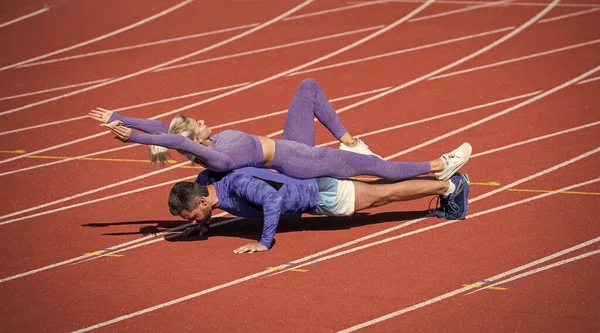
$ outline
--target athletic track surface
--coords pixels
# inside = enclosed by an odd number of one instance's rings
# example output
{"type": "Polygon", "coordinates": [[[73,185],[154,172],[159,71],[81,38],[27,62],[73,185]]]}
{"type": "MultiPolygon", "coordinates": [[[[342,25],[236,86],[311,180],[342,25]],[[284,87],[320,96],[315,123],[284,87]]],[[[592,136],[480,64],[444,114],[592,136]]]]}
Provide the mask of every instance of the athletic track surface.
{"type": "MultiPolygon", "coordinates": [[[[152,332],[354,332],[600,332],[600,228],[597,212],[600,196],[600,98],[600,3],[596,0],[482,2],[461,0],[348,2],[344,1],[56,0],[5,0],[0,6],[0,203],[0,332],[128,331],[152,332]],[[429,199],[394,204],[348,218],[283,219],[272,251],[250,255],[235,255],[232,249],[260,238],[261,221],[237,219],[218,213],[210,237],[182,239],[177,232],[187,225],[168,213],[166,198],[173,182],[194,178],[200,170],[176,153],[165,169],[146,162],[147,148],[119,142],[84,115],[99,106],[137,117],[153,117],[168,122],[177,112],[203,119],[217,131],[230,128],[279,138],[286,109],[299,82],[309,76],[319,81],[348,129],[386,159],[412,161],[430,160],[468,140],[474,146],[474,155],[464,168],[472,181],[468,219],[459,222],[424,217],[429,199]]],[[[335,147],[325,130],[318,126],[317,143],[335,147]]]]}

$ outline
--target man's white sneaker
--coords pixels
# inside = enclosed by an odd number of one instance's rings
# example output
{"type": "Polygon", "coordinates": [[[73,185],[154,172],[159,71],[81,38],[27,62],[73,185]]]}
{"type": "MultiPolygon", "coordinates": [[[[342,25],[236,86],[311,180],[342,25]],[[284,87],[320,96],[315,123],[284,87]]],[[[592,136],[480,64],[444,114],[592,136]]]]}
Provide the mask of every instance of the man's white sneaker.
{"type": "Polygon", "coordinates": [[[451,178],[454,173],[468,161],[471,155],[472,151],[472,146],[468,143],[464,143],[456,149],[448,153],[442,155],[441,158],[444,163],[444,168],[442,171],[434,173],[434,174],[438,180],[447,180],[451,178]]]}
{"type": "Polygon", "coordinates": [[[340,143],[339,148],[341,150],[352,152],[365,155],[373,155],[378,157],[380,158],[382,157],[378,155],[373,153],[369,148],[361,139],[357,138],[354,138],[358,141],[356,145],[351,147],[346,145],[342,143],[340,143]]]}

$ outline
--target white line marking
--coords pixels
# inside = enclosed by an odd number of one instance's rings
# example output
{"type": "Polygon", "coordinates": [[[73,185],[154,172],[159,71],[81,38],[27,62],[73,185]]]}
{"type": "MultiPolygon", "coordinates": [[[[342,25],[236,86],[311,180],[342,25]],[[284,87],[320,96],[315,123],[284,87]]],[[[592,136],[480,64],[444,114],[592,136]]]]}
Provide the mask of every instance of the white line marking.
{"type": "Polygon", "coordinates": [[[513,2],[516,0],[501,0],[503,1],[490,2],[463,8],[444,12],[439,13],[421,17],[415,18],[408,22],[414,22],[419,21],[446,16],[465,12],[483,8],[497,6],[502,5],[506,5],[511,2],[513,2]]]}
{"type": "Polygon", "coordinates": [[[533,17],[514,30],[502,37],[482,48],[454,62],[415,79],[376,95],[352,104],[338,110],[337,112],[341,113],[385,96],[427,79],[431,77],[465,62],[487,51],[511,38],[536,22],[540,18],[544,16],[548,12],[561,0],[554,0],[533,17]]]}
{"type": "MultiPolygon", "coordinates": [[[[388,238],[339,252],[308,262],[285,269],[270,275],[271,276],[278,275],[286,272],[293,268],[299,268],[330,259],[370,247],[415,234],[462,221],[463,220],[454,220],[437,224],[400,235],[388,238]]],[[[473,199],[469,199],[469,203],[473,203],[525,182],[554,171],[592,155],[600,151],[600,147],[596,149],[587,152],[557,165],[516,181],[490,192],[485,193],[473,199]]],[[[375,237],[391,232],[422,221],[428,218],[421,218],[415,220],[409,221],[393,227],[388,228],[376,233],[359,238],[314,254],[310,257],[317,257],[357,243],[375,237]]],[[[531,201],[546,196],[556,194],[556,192],[548,192],[534,197],[496,207],[482,212],[468,215],[467,218],[472,218],[531,201]]],[[[572,188],[586,185],[590,183],[600,180],[600,177],[592,181],[581,183],[562,190],[567,190],[572,188]]]]}
{"type": "MultiPolygon", "coordinates": [[[[94,260],[114,254],[120,253],[137,248],[153,244],[161,241],[180,236],[180,232],[175,234],[169,234],[164,237],[144,242],[140,239],[139,243],[123,248],[119,249],[115,251],[110,251],[100,255],[91,257],[77,262],[71,265],[79,264],[94,260]]],[[[214,228],[218,226],[235,222],[245,218],[240,217],[236,217],[227,220],[216,223],[211,223],[209,228],[214,228]]],[[[223,216],[229,214],[226,212],[224,212],[213,216],[213,218],[223,216]]],[[[178,231],[184,228],[179,227],[180,229],[171,231],[178,231]]],[[[189,223],[184,226],[193,226],[189,223]]]]}
{"type": "Polygon", "coordinates": [[[600,76],[598,77],[596,77],[585,80],[583,80],[577,83],[577,85],[591,82],[595,81],[600,80],[600,76]]]}
{"type": "Polygon", "coordinates": [[[569,263],[575,261],[600,253],[600,250],[594,250],[596,251],[591,251],[577,256],[566,259],[544,266],[522,273],[504,280],[496,282],[492,284],[484,286],[484,287],[477,290],[471,292],[466,294],[468,295],[484,290],[488,289],[497,285],[503,284],[531,275],[550,269],[569,263]]]}
{"type": "Polygon", "coordinates": [[[147,102],[119,108],[111,110],[116,112],[138,108],[146,106],[158,104],[176,100],[192,97],[214,92],[217,92],[234,88],[242,87],[252,82],[245,82],[242,83],[221,87],[205,90],[183,95],[147,102]]]}
{"type": "MultiPolygon", "coordinates": [[[[0,279],[0,283],[2,283],[19,278],[54,268],[75,262],[90,257],[87,255],[83,255],[63,261],[25,272],[0,279]]],[[[107,197],[95,199],[96,202],[107,200],[113,198],[147,190],[153,188],[165,185],[169,185],[179,181],[184,181],[188,179],[196,177],[197,176],[192,176],[153,185],[121,193],[107,197]]],[[[191,222],[187,224],[183,225],[140,238],[110,247],[112,249],[117,249],[164,234],[184,229],[192,225],[191,222]]],[[[90,202],[83,203],[60,208],[63,210],[76,207],[90,202]]]]}
{"type": "MultiPolygon", "coordinates": [[[[215,129],[224,127],[252,121],[266,118],[287,113],[289,109],[285,109],[287,110],[278,111],[253,117],[247,118],[240,120],[230,122],[210,127],[211,129],[215,129]]],[[[369,91],[367,91],[350,95],[332,99],[329,101],[332,103],[343,100],[361,96],[379,92],[384,91],[392,87],[384,87],[386,88],[381,88],[369,91]]]]}
{"type": "Polygon", "coordinates": [[[39,10],[28,14],[17,18],[7,22],[0,24],[0,28],[6,27],[7,26],[18,22],[37,15],[45,12],[49,10],[51,8],[48,6],[45,7],[39,10]]]}
{"type": "MultiPolygon", "coordinates": [[[[78,156],[71,158],[54,161],[23,168],[2,173],[0,173],[0,176],[4,176],[30,170],[75,160],[99,155],[107,153],[139,146],[138,144],[132,144],[109,149],[78,156]]],[[[262,116],[253,117],[211,127],[213,129],[227,126],[242,123],[286,113],[287,109],[262,116]]],[[[333,102],[367,94],[379,92],[390,88],[388,87],[355,94],[330,100],[333,102]]],[[[61,145],[68,145],[74,142],[72,141],[61,145]]],[[[84,119],[88,116],[81,116],[80,119],[84,119]]],[[[99,133],[98,135],[110,133],[108,132],[99,133]]],[[[56,145],[50,148],[57,148],[56,145]]],[[[77,120],[74,117],[73,120],[77,120]]]]}
{"type": "MultiPolygon", "coordinates": [[[[222,289],[234,285],[265,275],[273,271],[271,268],[248,276],[219,285],[215,287],[203,290],[199,292],[178,298],[174,300],[162,303],[155,306],[151,307],[115,318],[111,320],[107,321],[78,330],[73,332],[85,332],[129,319],[146,313],[151,312],[185,301],[222,289]]],[[[462,222],[462,220],[457,221],[449,221],[453,223],[462,222]]],[[[543,195],[551,195],[555,193],[545,193],[543,195]]],[[[276,268],[283,268],[284,265],[280,265],[276,268]]],[[[303,259],[298,260],[294,260],[294,262],[298,262],[303,259]]],[[[391,240],[398,236],[389,238],[391,240]]],[[[369,244],[374,244],[379,242],[371,243],[369,244]]],[[[439,225],[445,225],[443,223],[439,225]]],[[[423,229],[429,229],[428,227],[423,229]]],[[[598,177],[597,181],[600,180],[598,177]]],[[[541,195],[537,197],[543,196],[541,195]]]]}
{"type": "MultiPolygon", "coordinates": [[[[20,66],[18,67],[26,67],[74,59],[121,51],[144,47],[151,46],[173,42],[210,35],[219,33],[232,31],[246,28],[250,28],[259,25],[259,23],[235,27],[185,36],[173,38],[152,42],[134,45],[111,49],[94,52],[67,57],[32,63],[20,66]]],[[[360,7],[376,4],[376,2],[368,3],[358,6],[350,6],[337,8],[311,13],[296,16],[292,16],[284,18],[283,21],[285,21],[314,16],[360,7]]],[[[378,3],[386,3],[386,0],[382,0],[378,3]]]]}
{"type": "MultiPolygon", "coordinates": [[[[439,0],[435,2],[438,4],[449,4],[468,5],[485,4],[489,2],[484,1],[472,1],[450,0],[439,0]]],[[[507,4],[507,6],[523,6],[542,7],[548,5],[543,2],[525,2],[517,1],[507,4]]],[[[600,5],[594,4],[563,3],[556,5],[559,7],[576,7],[593,8],[600,7],[600,5]]],[[[388,0],[389,2],[406,3],[422,3],[424,0],[388,0]]]]}
{"type": "MultiPolygon", "coordinates": [[[[355,331],[392,318],[412,311],[432,304],[440,301],[457,295],[474,288],[467,286],[445,294],[436,297],[428,300],[383,316],[374,319],[351,327],[338,332],[341,333],[347,333],[355,331]]],[[[600,238],[596,238],[585,243],[583,243],[575,247],[583,247],[598,241],[600,238]]],[[[506,272],[500,274],[495,277],[490,278],[485,280],[493,281],[509,274],[510,273],[506,272]]],[[[536,261],[539,262],[543,262],[549,260],[547,257],[536,261]]],[[[524,266],[532,265],[532,263],[529,264],[524,266]]],[[[516,269],[521,269],[522,266],[516,269]]],[[[573,250],[567,249],[568,250],[572,251],[573,250]]]]}
{"type": "Polygon", "coordinates": [[[78,44],[74,45],[58,50],[39,56],[0,68],[0,71],[2,71],[16,67],[25,64],[43,59],[62,53],[87,45],[91,44],[96,42],[132,29],[139,26],[163,16],[175,10],[188,4],[194,0],[186,0],[178,4],[154,15],[127,26],[114,31],[78,44]]]}
{"type": "MultiPolygon", "coordinates": [[[[355,47],[387,31],[404,22],[417,14],[436,0],[429,0],[400,19],[382,29],[367,36],[355,42],[333,52],[304,64],[291,69],[242,87],[186,106],[157,115],[149,119],[156,119],[198,106],[239,92],[262,84],[284,76],[292,72],[312,65],[337,55],[355,47]]],[[[0,161],[0,164],[15,160],[50,150],[55,148],[50,147],[0,161]]],[[[79,139],[59,145],[60,146],[65,146],[75,142],[81,142],[103,134],[105,132],[79,139]]],[[[300,5],[293,10],[298,10],[300,5]]],[[[6,172],[0,175],[1,176],[6,175],[6,172]]],[[[14,173],[19,171],[10,171],[14,173]]],[[[59,162],[67,161],[66,159],[59,162]]]]}
{"type": "MultiPolygon", "coordinates": [[[[376,233],[339,245],[294,261],[299,263],[337,250],[390,232],[424,220],[426,218],[422,218],[406,222],[400,225],[386,229],[376,233]]],[[[60,266],[74,262],[78,260],[87,258],[87,256],[83,256],[47,266],[0,280],[0,283],[10,280],[60,266]]],[[[191,225],[192,224],[185,224],[187,225],[177,227],[177,229],[169,229],[151,236],[147,236],[121,244],[108,247],[115,250],[132,244],[143,242],[151,238],[159,236],[163,234],[180,230],[191,225]]],[[[171,180],[173,181],[166,182],[153,186],[146,187],[135,190],[137,192],[145,190],[170,183],[174,183],[180,180],[171,180]]],[[[211,228],[228,222],[230,220],[212,224],[211,223],[211,228]]],[[[132,193],[129,191],[115,195],[118,196],[122,196],[132,193]]],[[[507,188],[514,187],[518,181],[503,188],[507,188]]],[[[86,202],[79,204],[75,207],[91,203],[89,202],[86,202]]],[[[479,197],[470,200],[470,202],[477,201],[479,197]]],[[[72,208],[76,206],[70,206],[61,210],[72,208]]],[[[479,155],[484,155],[487,153],[485,152],[479,155]]],[[[223,213],[215,216],[222,216],[223,213]]],[[[47,213],[47,214],[55,212],[54,211],[47,213]]],[[[504,147],[512,146],[512,144],[504,147]]]]}
{"type": "Polygon", "coordinates": [[[212,58],[189,62],[161,68],[154,71],[157,72],[191,66],[210,62],[239,57],[280,49],[324,40],[341,37],[383,28],[385,25],[376,26],[340,33],[310,39],[263,48],[219,57],[212,58]]]}
{"type": "MultiPolygon", "coordinates": [[[[369,132],[354,135],[357,137],[363,138],[369,136],[410,126],[424,123],[430,121],[439,119],[464,113],[500,104],[519,99],[521,99],[539,94],[542,91],[539,91],[530,93],[516,96],[495,101],[470,107],[459,110],[446,113],[426,118],[381,129],[369,132]]],[[[321,147],[327,146],[338,143],[340,142],[336,140],[317,145],[321,147]]]]}
{"type": "MultiPolygon", "coordinates": [[[[137,144],[132,144],[130,145],[124,145],[117,147],[105,150],[99,152],[95,152],[77,156],[69,158],[57,160],[52,162],[32,166],[10,171],[5,172],[0,174],[0,176],[4,176],[17,173],[35,169],[47,166],[58,164],[89,157],[96,156],[102,154],[131,148],[133,146],[137,146],[137,144]]],[[[97,137],[104,134],[108,134],[109,132],[98,133],[97,137]]]]}
{"type": "MultiPolygon", "coordinates": [[[[111,188],[135,181],[140,179],[144,179],[150,176],[171,170],[172,169],[177,168],[184,165],[190,164],[190,161],[180,163],[161,169],[145,174],[114,183],[91,190],[57,200],[26,209],[1,216],[0,215],[0,219],[3,219],[35,210],[53,205],[77,198],[111,188]]],[[[15,222],[24,219],[28,219],[36,216],[35,214],[33,215],[29,215],[21,218],[5,221],[0,222],[0,225],[3,225],[15,222]]]]}
{"type": "Polygon", "coordinates": [[[506,64],[520,61],[542,56],[552,54],[577,48],[590,45],[596,44],[600,42],[600,39],[590,41],[586,42],[567,46],[546,51],[523,56],[510,59],[489,64],[470,68],[462,70],[439,75],[431,78],[428,80],[434,80],[475,71],[483,69],[488,68],[494,67],[506,64]]]}
{"type": "Polygon", "coordinates": [[[0,101],[14,99],[28,96],[40,94],[54,91],[63,90],[76,87],[94,84],[95,83],[104,82],[109,80],[112,78],[106,78],[108,79],[103,79],[85,82],[69,85],[42,90],[26,93],[16,95],[8,96],[0,98],[0,101]]]}
{"type": "Polygon", "coordinates": [[[545,97],[567,87],[580,80],[600,70],[600,65],[592,69],[581,75],[562,84],[515,105],[504,110],[479,120],[463,127],[447,133],[408,149],[393,155],[389,156],[390,159],[413,151],[429,145],[436,142],[484,123],[511,112],[545,97]]]}
{"type": "Polygon", "coordinates": [[[541,20],[537,23],[543,23],[555,21],[559,20],[576,16],[582,15],[600,10],[600,7],[595,7],[597,8],[593,8],[568,14],[558,16],[542,20],[541,20]]]}
{"type": "Polygon", "coordinates": [[[145,43],[110,49],[64,57],[37,62],[29,63],[18,67],[21,68],[51,63],[59,62],[76,59],[93,56],[117,52],[140,48],[169,43],[206,36],[228,32],[255,27],[260,24],[256,23],[254,24],[250,24],[201,33],[189,35],[145,43]]]}
{"type": "Polygon", "coordinates": [[[334,64],[318,67],[292,73],[287,76],[291,76],[313,72],[344,66],[348,65],[382,58],[395,55],[417,51],[437,46],[444,45],[489,35],[512,30],[516,27],[513,26],[512,27],[508,27],[465,36],[455,38],[433,43],[422,45],[415,47],[399,50],[358,59],[346,61],[334,64]]]}
{"type": "Polygon", "coordinates": [[[284,19],[284,21],[292,20],[309,17],[325,14],[329,13],[342,11],[355,8],[378,4],[383,4],[387,3],[387,0],[377,0],[379,1],[374,1],[353,5],[336,8],[320,11],[304,14],[291,17],[284,19]]]}
{"type": "MultiPolygon", "coordinates": [[[[162,103],[185,98],[191,97],[213,92],[217,92],[223,90],[234,88],[248,84],[249,82],[237,84],[221,87],[195,92],[190,94],[182,95],[154,101],[113,109],[115,112],[126,110],[162,103]]],[[[32,126],[20,128],[3,132],[0,132],[0,136],[8,134],[46,127],[72,121],[90,118],[86,115],[80,116],[47,123],[40,124],[32,126]]]]}
{"type": "Polygon", "coordinates": [[[568,133],[576,131],[590,127],[599,125],[600,121],[596,121],[598,122],[594,122],[575,127],[545,135],[522,141],[516,143],[501,147],[493,149],[483,152],[471,155],[471,158],[481,156],[519,146],[533,142],[535,142],[549,138],[568,133]]]}
{"type": "MultiPolygon", "coordinates": [[[[304,2],[288,11],[258,26],[220,42],[188,54],[136,72],[95,85],[71,92],[58,96],[43,100],[23,106],[0,112],[0,116],[1,116],[51,102],[75,95],[117,82],[123,81],[171,64],[181,61],[224,45],[253,33],[280,20],[284,17],[302,8],[315,0],[305,0],[304,2]]],[[[6,161],[0,161],[0,163],[4,163],[6,161]]]]}

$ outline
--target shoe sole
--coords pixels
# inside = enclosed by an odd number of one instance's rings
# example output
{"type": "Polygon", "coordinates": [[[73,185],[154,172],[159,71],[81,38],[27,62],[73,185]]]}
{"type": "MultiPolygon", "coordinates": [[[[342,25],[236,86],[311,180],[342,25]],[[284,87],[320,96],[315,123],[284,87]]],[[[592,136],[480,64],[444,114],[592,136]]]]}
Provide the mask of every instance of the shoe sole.
{"type": "Polygon", "coordinates": [[[459,164],[455,165],[453,169],[449,169],[444,171],[438,175],[439,174],[434,174],[438,180],[448,180],[469,160],[472,153],[472,147],[471,145],[467,143],[469,150],[468,157],[463,161],[459,164]]]}
{"type": "Polygon", "coordinates": [[[467,183],[463,185],[463,190],[461,194],[465,203],[465,207],[464,212],[460,217],[459,219],[465,219],[468,209],[468,196],[470,189],[470,180],[467,174],[463,174],[462,177],[464,182],[466,182],[467,183]]]}

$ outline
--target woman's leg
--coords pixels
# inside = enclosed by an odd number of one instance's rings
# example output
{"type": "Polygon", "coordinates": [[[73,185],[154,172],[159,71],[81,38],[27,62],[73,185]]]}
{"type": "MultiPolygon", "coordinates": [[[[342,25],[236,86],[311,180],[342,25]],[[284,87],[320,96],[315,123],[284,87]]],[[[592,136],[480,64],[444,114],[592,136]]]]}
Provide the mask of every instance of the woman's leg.
{"type": "Polygon", "coordinates": [[[323,177],[346,178],[359,175],[370,175],[392,180],[403,180],[434,172],[438,179],[447,179],[463,165],[469,158],[471,154],[471,148],[470,144],[464,144],[451,152],[443,155],[439,158],[426,162],[391,162],[383,160],[375,156],[363,155],[335,149],[311,147],[284,140],[277,140],[274,160],[270,167],[292,177],[302,179],[323,177]]]}
{"type": "Polygon", "coordinates": [[[314,146],[315,134],[315,129],[314,116],[329,130],[334,137],[344,143],[351,145],[354,143],[354,139],[347,131],[319,85],[314,79],[309,78],[302,81],[297,90],[292,100],[286,119],[284,127],[283,139],[302,143],[310,146],[314,146]]]}

